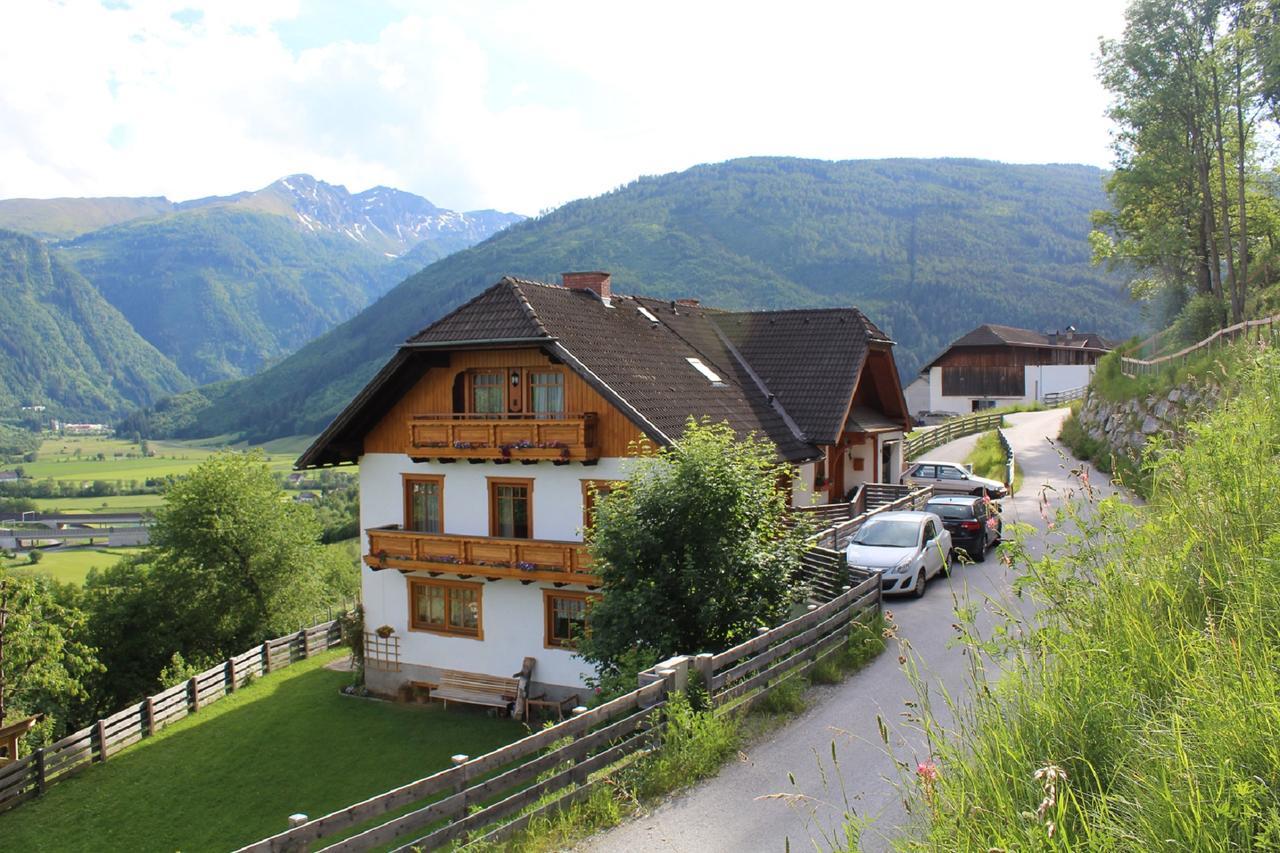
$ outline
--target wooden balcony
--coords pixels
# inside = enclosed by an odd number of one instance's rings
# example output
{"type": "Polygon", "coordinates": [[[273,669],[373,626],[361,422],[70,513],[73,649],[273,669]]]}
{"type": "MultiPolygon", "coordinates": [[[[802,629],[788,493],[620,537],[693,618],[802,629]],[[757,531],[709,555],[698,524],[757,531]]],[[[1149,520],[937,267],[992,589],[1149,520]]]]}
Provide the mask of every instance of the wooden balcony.
{"type": "Polygon", "coordinates": [[[512,539],[412,532],[393,526],[368,530],[369,549],[364,562],[375,570],[390,569],[471,575],[493,579],[504,578],[532,582],[572,583],[596,586],[601,582],[590,570],[590,557],[582,543],[527,539],[512,539]]]}
{"type": "Polygon", "coordinates": [[[508,460],[595,461],[598,457],[596,412],[589,412],[551,417],[524,415],[425,414],[410,416],[408,423],[408,455],[417,458],[508,460]]]}

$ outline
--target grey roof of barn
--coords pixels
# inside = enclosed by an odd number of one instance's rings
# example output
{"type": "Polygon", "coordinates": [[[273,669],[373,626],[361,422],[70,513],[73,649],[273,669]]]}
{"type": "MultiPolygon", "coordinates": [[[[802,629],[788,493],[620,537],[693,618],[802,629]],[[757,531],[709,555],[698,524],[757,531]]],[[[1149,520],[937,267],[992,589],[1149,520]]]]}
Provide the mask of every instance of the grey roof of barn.
{"type": "Polygon", "coordinates": [[[608,306],[593,292],[507,277],[412,337],[298,460],[298,468],[352,461],[359,455],[358,440],[420,375],[425,354],[453,347],[534,345],[559,358],[661,445],[679,439],[690,415],[728,422],[740,436],[755,432],[775,442],[782,457],[795,462],[820,456],[819,445],[836,443],[871,343],[890,346],[891,340],[856,308],[732,312],[644,297],[613,295],[608,306]],[[722,380],[713,383],[688,361],[697,358],[722,380]]]}
{"type": "Polygon", "coordinates": [[[1114,345],[1096,333],[1071,331],[1069,340],[1066,333],[1042,333],[1031,330],[995,324],[983,324],[957,339],[922,368],[922,372],[930,368],[949,351],[954,348],[986,346],[1001,346],[1072,349],[1076,350],[1109,351],[1114,345]]]}

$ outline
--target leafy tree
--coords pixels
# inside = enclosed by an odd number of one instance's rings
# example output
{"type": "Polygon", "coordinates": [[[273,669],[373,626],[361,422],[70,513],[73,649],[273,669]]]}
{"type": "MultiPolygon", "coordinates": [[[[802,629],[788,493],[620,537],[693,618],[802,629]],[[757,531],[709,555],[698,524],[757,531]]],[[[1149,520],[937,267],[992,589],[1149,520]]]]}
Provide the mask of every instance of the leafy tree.
{"type": "Polygon", "coordinates": [[[85,697],[84,678],[101,668],[92,649],[81,640],[85,617],[80,610],[61,601],[54,583],[45,578],[0,570],[0,724],[35,713],[44,713],[49,720],[45,728],[55,730],[65,719],[65,710],[69,702],[85,697]]]}
{"type": "Polygon", "coordinates": [[[792,575],[806,546],[807,527],[787,525],[788,492],[778,487],[780,480],[790,482],[790,467],[778,461],[772,444],[752,436],[739,441],[727,425],[690,421],[681,443],[635,460],[627,483],[598,500],[588,542],[605,594],[590,612],[591,630],[580,642],[580,652],[607,679],[640,658],[655,660],[674,653],[719,650],[752,636],[757,628],[780,623],[798,594],[792,575]]]}
{"type": "Polygon", "coordinates": [[[325,603],[321,566],[329,559],[319,542],[320,528],[312,509],[289,500],[272,477],[261,451],[248,454],[222,453],[211,457],[171,487],[152,527],[153,550],[148,559],[163,597],[173,609],[184,642],[179,649],[188,659],[203,653],[215,658],[237,652],[267,636],[297,629],[325,603]]]}
{"type": "Polygon", "coordinates": [[[1135,265],[1146,274],[1139,277],[1135,293],[1143,297],[1167,290],[1207,294],[1228,305],[1234,322],[1244,319],[1248,289],[1267,284],[1271,274],[1265,262],[1260,270],[1254,261],[1274,243],[1274,200],[1257,142],[1263,113],[1271,96],[1269,55],[1273,16],[1254,0],[1132,0],[1122,38],[1103,42],[1099,76],[1114,97],[1109,113],[1119,127],[1115,136],[1116,170],[1107,183],[1114,210],[1095,214],[1095,224],[1106,230],[1108,238],[1094,241],[1095,255],[1135,265]]]}

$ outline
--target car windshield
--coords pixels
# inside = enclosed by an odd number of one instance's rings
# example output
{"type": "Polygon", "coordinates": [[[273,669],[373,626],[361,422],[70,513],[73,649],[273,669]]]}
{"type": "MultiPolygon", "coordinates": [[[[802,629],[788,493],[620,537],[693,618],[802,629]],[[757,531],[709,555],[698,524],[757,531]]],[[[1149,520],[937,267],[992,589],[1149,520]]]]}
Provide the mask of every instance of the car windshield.
{"type": "Polygon", "coordinates": [[[972,505],[941,503],[928,503],[925,507],[925,511],[934,513],[945,519],[973,519],[975,516],[972,505]]]}
{"type": "Polygon", "coordinates": [[[882,520],[869,522],[857,531],[851,541],[855,544],[874,547],[913,547],[917,545],[919,533],[919,522],[906,520],[882,520]]]}

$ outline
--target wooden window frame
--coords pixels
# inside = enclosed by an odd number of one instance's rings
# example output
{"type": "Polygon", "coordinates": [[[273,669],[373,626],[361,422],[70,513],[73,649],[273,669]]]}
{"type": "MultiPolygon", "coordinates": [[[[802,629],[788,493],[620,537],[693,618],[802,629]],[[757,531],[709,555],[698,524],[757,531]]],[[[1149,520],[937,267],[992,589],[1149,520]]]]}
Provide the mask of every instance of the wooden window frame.
{"type": "Polygon", "coordinates": [[[406,579],[408,592],[408,627],[410,631],[458,638],[484,640],[483,591],[485,584],[477,582],[446,580],[410,576],[406,579]],[[477,613],[477,628],[475,632],[463,631],[449,627],[449,599],[448,590],[452,588],[472,589],[476,591],[477,613]],[[443,628],[423,625],[417,621],[417,610],[415,604],[415,586],[443,588],[445,592],[445,622],[443,628]]]}
{"type": "Polygon", "coordinates": [[[602,486],[607,486],[609,493],[627,481],[623,480],[592,479],[580,479],[582,495],[582,510],[583,514],[582,529],[584,533],[594,526],[592,514],[595,504],[592,492],[593,488],[598,491],[602,486]]]}
{"type": "Polygon", "coordinates": [[[493,368],[471,369],[467,370],[466,388],[466,414],[485,418],[506,415],[509,398],[508,387],[508,368],[493,368]],[[497,386],[501,392],[502,398],[500,410],[496,412],[478,412],[475,408],[475,378],[479,375],[496,375],[501,379],[497,386]]]}
{"type": "Polygon", "coordinates": [[[534,513],[534,479],[530,478],[486,477],[488,494],[487,498],[489,519],[490,537],[506,539],[520,537],[502,537],[498,531],[498,521],[496,491],[495,487],[503,485],[514,486],[523,486],[527,488],[528,494],[527,502],[528,506],[527,512],[529,535],[526,539],[531,540],[535,539],[534,513]]]}
{"type": "Polygon", "coordinates": [[[543,588],[544,641],[544,648],[573,651],[577,648],[576,644],[569,642],[559,642],[552,637],[553,614],[552,601],[556,598],[583,600],[587,614],[592,604],[601,599],[601,595],[584,592],[543,588]]]}
{"type": "Polygon", "coordinates": [[[566,371],[552,367],[541,368],[531,367],[523,369],[523,376],[522,380],[526,402],[525,410],[531,418],[548,419],[563,418],[567,412],[568,400],[568,384],[566,371]],[[561,391],[561,397],[562,409],[557,413],[549,413],[543,417],[534,412],[534,391],[535,385],[532,378],[535,374],[557,375],[561,378],[558,386],[542,386],[546,387],[559,387],[561,391]]]}
{"type": "Polygon", "coordinates": [[[428,532],[414,530],[410,527],[412,512],[412,503],[410,495],[411,484],[417,482],[435,482],[438,488],[439,500],[438,514],[440,522],[440,529],[437,534],[443,534],[445,530],[445,522],[444,475],[409,474],[405,472],[402,476],[403,515],[403,529],[408,532],[428,532]]]}

